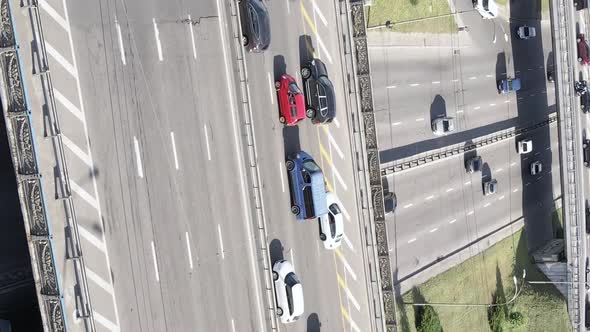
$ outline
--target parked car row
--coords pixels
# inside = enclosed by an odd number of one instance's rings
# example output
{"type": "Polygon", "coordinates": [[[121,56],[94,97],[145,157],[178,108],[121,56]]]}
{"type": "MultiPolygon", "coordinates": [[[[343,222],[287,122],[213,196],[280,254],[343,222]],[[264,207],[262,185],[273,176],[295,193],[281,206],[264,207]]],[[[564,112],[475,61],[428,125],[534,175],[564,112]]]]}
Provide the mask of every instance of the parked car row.
{"type": "MultiPolygon", "coordinates": [[[[339,201],[334,193],[327,191],[324,176],[322,170],[310,155],[303,150],[286,156],[285,164],[287,171],[290,190],[291,204],[290,209],[298,221],[317,220],[319,228],[319,238],[326,249],[333,250],[339,247],[344,234],[343,216],[339,201]]],[[[307,117],[313,124],[322,125],[331,123],[336,115],[336,105],[334,87],[328,76],[326,65],[318,58],[302,61],[300,71],[303,88],[299,87],[295,78],[287,73],[281,73],[274,83],[277,94],[279,117],[279,122],[286,126],[297,126],[307,117]]],[[[304,300],[302,284],[289,261],[281,259],[273,263],[272,272],[275,290],[276,312],[282,323],[290,323],[295,321],[304,313],[304,300]]],[[[269,12],[262,0],[239,0],[243,46],[248,52],[260,53],[269,49],[271,40],[270,21],[269,12]]]]}

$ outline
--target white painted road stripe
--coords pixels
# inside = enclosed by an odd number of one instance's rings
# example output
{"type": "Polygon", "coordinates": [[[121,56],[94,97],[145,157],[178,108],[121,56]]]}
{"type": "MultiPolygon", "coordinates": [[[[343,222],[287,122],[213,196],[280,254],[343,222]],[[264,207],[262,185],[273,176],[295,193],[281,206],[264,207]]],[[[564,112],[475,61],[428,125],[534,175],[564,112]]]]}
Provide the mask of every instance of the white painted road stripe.
{"type": "Polygon", "coordinates": [[[122,38],[122,34],[120,24],[116,21],[115,21],[118,38],[120,52],[121,58],[123,65],[126,65],[126,60],[123,42],[122,38]]]}
{"type": "Polygon", "coordinates": [[[410,87],[415,87],[421,85],[418,83],[414,83],[410,84],[410,87]]]}
{"type": "Polygon", "coordinates": [[[417,118],[415,121],[417,122],[424,121],[424,118],[417,118]]]}
{"type": "Polygon", "coordinates": [[[68,61],[50,44],[46,41],[45,42],[45,46],[48,54],[52,56],[66,71],[70,73],[71,76],[77,79],[77,71],[73,65],[68,61]]]}
{"type": "Polygon", "coordinates": [[[289,251],[290,257],[290,261],[293,267],[294,270],[295,268],[295,264],[293,252],[293,251],[292,247],[289,251]]]}
{"type": "Polygon", "coordinates": [[[220,224],[218,224],[218,234],[220,245],[220,250],[222,259],[224,259],[224,251],[223,240],[221,231],[220,224]]]}
{"type": "Polygon", "coordinates": [[[95,310],[93,310],[93,316],[94,320],[109,330],[114,332],[118,332],[120,330],[118,326],[100,314],[95,310]]]}
{"type": "Polygon", "coordinates": [[[516,193],[518,190],[518,188],[515,188],[513,191],[513,193],[516,193]]]}
{"type": "Polygon", "coordinates": [[[471,181],[468,181],[463,184],[465,185],[467,185],[471,184],[471,181]]]}
{"type": "Polygon", "coordinates": [[[438,230],[438,226],[437,228],[434,228],[429,231],[431,233],[436,232],[438,230]]]}
{"type": "Polygon", "coordinates": [[[85,269],[86,275],[89,279],[108,293],[112,295],[114,292],[112,285],[108,282],[103,279],[94,272],[87,267],[85,269]]]}
{"type": "Polygon", "coordinates": [[[338,254],[337,255],[347,271],[356,282],[357,278],[357,277],[353,270],[339,249],[337,249],[334,251],[338,254]]]}
{"type": "Polygon", "coordinates": [[[283,170],[284,170],[282,163],[283,162],[279,162],[279,169],[281,181],[282,191],[284,194],[285,190],[285,186],[283,170]]]}
{"type": "Polygon", "coordinates": [[[163,61],[163,56],[161,42],[159,36],[159,32],[155,18],[153,18],[153,25],[156,42],[157,49],[159,61],[163,61]]]}
{"type": "Polygon", "coordinates": [[[348,221],[352,220],[351,219],[350,215],[344,206],[344,204],[343,204],[339,201],[340,202],[339,206],[342,212],[347,220],[348,221]]]}
{"type": "Polygon", "coordinates": [[[498,173],[503,171],[503,168],[499,168],[496,172],[498,173]]]}
{"type": "Polygon", "coordinates": [[[468,216],[474,214],[474,211],[472,210],[467,213],[468,216]]]}
{"type": "Polygon", "coordinates": [[[97,248],[104,253],[106,250],[105,246],[103,241],[95,236],[83,227],[82,225],[78,224],[78,231],[79,235],[97,248]]]}
{"type": "MultiPolygon", "coordinates": [[[[235,323],[233,317],[231,320],[232,332],[236,332],[235,323]]],[[[289,1],[286,2],[289,3],[289,1]]]]}
{"type": "Polygon", "coordinates": [[[450,188],[446,190],[446,193],[452,192],[454,189],[455,188],[450,188]]]}
{"type": "Polygon", "coordinates": [[[193,27],[191,15],[189,13],[188,17],[189,23],[189,29],[192,43],[192,47],[193,55],[194,59],[197,59],[196,44],[195,45],[194,29],[193,27]]]}
{"type": "Polygon", "coordinates": [[[486,203],[486,205],[485,203],[483,207],[486,208],[484,207],[488,207],[492,204],[490,203],[486,203]]]}
{"type": "Polygon", "coordinates": [[[456,222],[458,220],[455,219],[453,219],[449,221],[449,224],[452,224],[456,222]]]}
{"type": "Polygon", "coordinates": [[[38,0],[38,4],[41,8],[45,10],[45,12],[59,24],[66,32],[70,33],[70,30],[66,20],[53,8],[44,0],[38,0]]]}
{"type": "Polygon", "coordinates": [[[354,297],[351,291],[346,287],[341,287],[344,291],[347,297],[356,309],[360,312],[360,306],[358,302],[354,297]]]}
{"type": "Polygon", "coordinates": [[[344,241],[352,252],[355,252],[354,246],[353,245],[346,235],[347,234],[343,234],[343,237],[344,241]]]}
{"type": "Polygon", "coordinates": [[[391,124],[394,126],[400,125],[403,123],[401,122],[395,122],[391,124]]]}
{"type": "Polygon", "coordinates": [[[440,81],[432,81],[432,84],[440,84],[440,81]]]}
{"type": "Polygon", "coordinates": [[[328,127],[326,126],[321,126],[328,137],[329,143],[330,141],[330,146],[334,148],[341,159],[344,160],[345,158],[344,154],[336,142],[336,141],[329,131],[328,127]]]}
{"type": "Polygon", "coordinates": [[[331,168],[333,173],[336,177],[338,180],[338,181],[344,189],[346,192],[348,189],[348,188],[337,168],[332,165],[331,164],[331,168]]]}
{"type": "Polygon", "coordinates": [[[85,122],[84,116],[82,113],[79,108],[69,101],[59,90],[54,87],[53,90],[54,95],[55,99],[59,102],[77,118],[83,123],[85,122]]]}
{"type": "Polygon", "coordinates": [[[274,94],[275,90],[273,80],[272,80],[270,72],[267,72],[268,81],[269,87],[269,94],[271,102],[271,104],[274,104],[274,94]]]}
{"type": "Polygon", "coordinates": [[[66,136],[63,134],[61,134],[62,141],[67,148],[71,151],[88,166],[92,168],[92,162],[89,155],[80,148],[74,143],[66,136]]]}
{"type": "Polygon", "coordinates": [[[170,132],[172,148],[173,150],[173,155],[174,159],[175,167],[178,171],[179,168],[179,165],[177,153],[176,147],[175,140],[174,132],[170,132]]]}
{"type": "Polygon", "coordinates": [[[70,180],[70,186],[71,190],[79,196],[85,201],[93,207],[98,210],[99,206],[97,200],[75,182],[71,179],[70,180]]]}
{"type": "Polygon", "coordinates": [[[394,89],[398,86],[392,85],[390,86],[385,87],[388,89],[394,89]]]}
{"type": "Polygon", "coordinates": [[[404,208],[408,208],[414,205],[412,204],[414,203],[411,203],[406,205],[405,204],[404,208]]]}
{"type": "Polygon", "coordinates": [[[337,128],[340,128],[340,123],[338,119],[336,118],[334,118],[333,121],[337,128]]]}
{"type": "Polygon", "coordinates": [[[409,244],[416,241],[416,238],[413,238],[411,239],[407,242],[409,244]]]}
{"type": "Polygon", "coordinates": [[[328,26],[328,23],[322,12],[320,10],[315,1],[316,0],[312,0],[312,5],[314,12],[316,12],[318,15],[320,19],[324,25],[324,26],[328,26]]]}
{"type": "Polygon", "coordinates": [[[206,141],[206,146],[208,158],[208,160],[211,160],[211,155],[209,141],[207,126],[208,125],[204,124],[204,133],[206,141]]]}
{"type": "Polygon", "coordinates": [[[506,197],[503,195],[499,197],[499,200],[502,200],[506,197]]]}
{"type": "Polygon", "coordinates": [[[136,137],[134,135],[134,146],[136,158],[137,167],[138,175],[139,177],[143,178],[144,176],[142,164],[139,147],[139,143],[136,137]]]}
{"type": "Polygon", "coordinates": [[[190,269],[192,270],[193,268],[193,262],[192,253],[189,236],[188,232],[185,232],[185,236],[187,249],[188,256],[190,269]]]}
{"type": "Polygon", "coordinates": [[[426,196],[425,200],[429,200],[435,197],[433,196],[435,195],[431,195],[427,197],[426,196]]]}
{"type": "Polygon", "coordinates": [[[157,260],[155,249],[155,246],[153,241],[151,241],[151,246],[153,258],[154,264],[155,273],[156,279],[158,282],[160,281],[159,276],[159,272],[157,260]]]}

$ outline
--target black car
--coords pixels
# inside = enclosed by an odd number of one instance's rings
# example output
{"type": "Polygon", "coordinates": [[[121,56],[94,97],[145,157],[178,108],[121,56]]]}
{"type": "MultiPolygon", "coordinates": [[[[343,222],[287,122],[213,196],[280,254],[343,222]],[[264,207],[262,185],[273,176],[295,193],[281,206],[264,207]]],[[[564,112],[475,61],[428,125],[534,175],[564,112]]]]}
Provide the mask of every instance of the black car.
{"type": "Polygon", "coordinates": [[[584,139],[583,142],[583,157],[584,165],[588,167],[590,162],[590,140],[588,139],[584,139]]]}
{"type": "Polygon", "coordinates": [[[265,51],[269,47],[271,39],[270,21],[268,11],[262,0],[241,0],[240,2],[241,21],[243,36],[243,44],[248,51],[257,52],[265,51]]]}
{"type": "Polygon", "coordinates": [[[392,213],[394,213],[397,206],[397,199],[395,193],[390,192],[386,192],[384,195],[384,205],[385,213],[386,215],[392,213]]]}
{"type": "Polygon", "coordinates": [[[581,108],[584,113],[588,113],[590,110],[590,93],[584,93],[580,96],[580,100],[581,108]]]}
{"type": "Polygon", "coordinates": [[[574,0],[574,5],[577,11],[582,10],[586,8],[588,8],[588,0],[574,0]]]}
{"type": "Polygon", "coordinates": [[[465,167],[466,165],[466,170],[468,173],[472,173],[481,171],[482,165],[482,160],[481,156],[475,156],[467,160],[465,167]]]}
{"type": "Polygon", "coordinates": [[[328,76],[325,64],[320,59],[314,59],[301,67],[301,73],[305,92],[306,102],[306,116],[311,119],[313,123],[318,124],[331,123],[336,114],[334,87],[328,76]]]}

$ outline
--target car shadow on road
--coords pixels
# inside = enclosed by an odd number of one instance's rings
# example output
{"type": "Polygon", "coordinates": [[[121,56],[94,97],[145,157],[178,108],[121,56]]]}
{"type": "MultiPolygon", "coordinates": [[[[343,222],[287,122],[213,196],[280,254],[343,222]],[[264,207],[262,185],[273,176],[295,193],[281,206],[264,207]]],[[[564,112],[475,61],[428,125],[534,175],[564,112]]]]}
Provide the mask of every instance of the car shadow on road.
{"type": "Polygon", "coordinates": [[[321,323],[319,319],[319,317],[317,313],[313,313],[308,316],[307,321],[307,325],[306,332],[320,332],[321,328],[321,323]]]}
{"type": "Polygon", "coordinates": [[[477,149],[473,148],[473,149],[470,148],[474,145],[473,144],[472,140],[467,140],[469,141],[465,142],[464,147],[466,151],[463,156],[464,156],[463,164],[466,170],[468,169],[468,162],[473,158],[477,156],[477,149]]]}
{"type": "MultiPolygon", "coordinates": [[[[500,81],[507,78],[507,71],[506,56],[505,52],[501,52],[497,54],[496,66],[495,69],[495,74],[497,85],[498,85],[500,81]]],[[[500,91],[498,88],[498,93],[500,93],[500,91]]]]}
{"type": "Polygon", "coordinates": [[[486,162],[484,162],[482,167],[481,182],[482,193],[485,193],[484,187],[484,183],[492,179],[492,174],[491,169],[488,163],[486,162]]]}
{"type": "Polygon", "coordinates": [[[302,35],[300,36],[299,37],[299,49],[300,63],[300,67],[302,67],[306,64],[313,60],[313,56],[315,52],[312,41],[311,36],[307,35],[302,35]]]}
{"type": "Polygon", "coordinates": [[[284,55],[275,55],[273,59],[273,63],[274,81],[280,81],[282,75],[286,74],[287,72],[287,66],[284,55]]]}
{"type": "Polygon", "coordinates": [[[298,126],[285,126],[283,129],[283,140],[284,144],[285,158],[297,152],[301,151],[300,141],[299,130],[298,126]]]}
{"type": "Polygon", "coordinates": [[[269,252],[272,266],[276,262],[284,259],[284,248],[280,240],[276,239],[274,239],[270,242],[269,247],[269,252]]]}
{"type": "Polygon", "coordinates": [[[447,116],[446,103],[444,99],[441,95],[437,94],[431,104],[430,109],[430,119],[431,123],[434,119],[441,117],[445,117],[447,116]]]}

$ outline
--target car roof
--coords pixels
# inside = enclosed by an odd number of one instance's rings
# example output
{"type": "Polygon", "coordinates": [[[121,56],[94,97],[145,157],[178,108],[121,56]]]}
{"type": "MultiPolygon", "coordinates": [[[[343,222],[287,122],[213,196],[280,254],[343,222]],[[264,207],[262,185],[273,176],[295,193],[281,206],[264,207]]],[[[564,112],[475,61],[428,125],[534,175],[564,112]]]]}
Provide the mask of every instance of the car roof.
{"type": "Polygon", "coordinates": [[[301,283],[298,283],[291,288],[293,297],[292,299],[293,305],[293,309],[292,316],[299,316],[303,314],[304,310],[304,304],[303,289],[301,283]]]}
{"type": "Polygon", "coordinates": [[[315,215],[318,216],[328,213],[326,195],[325,182],[324,177],[322,172],[316,172],[310,174],[311,178],[311,183],[312,197],[315,211],[315,215]]]}

